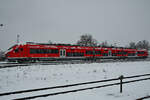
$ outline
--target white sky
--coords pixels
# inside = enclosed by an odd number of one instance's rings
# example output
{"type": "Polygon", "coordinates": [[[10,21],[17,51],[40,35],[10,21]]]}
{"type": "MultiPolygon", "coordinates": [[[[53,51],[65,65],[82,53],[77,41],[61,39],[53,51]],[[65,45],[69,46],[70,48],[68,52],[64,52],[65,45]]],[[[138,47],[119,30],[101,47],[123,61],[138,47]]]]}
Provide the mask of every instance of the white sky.
{"type": "Polygon", "coordinates": [[[150,41],[150,0],[0,0],[0,23],[4,24],[4,26],[0,28],[0,49],[5,50],[16,43],[16,38],[18,33],[20,36],[20,42],[23,43],[30,41],[35,42],[47,42],[50,40],[56,43],[76,43],[79,39],[81,35],[86,33],[90,34],[100,43],[103,41],[107,41],[111,44],[117,43],[117,45],[126,45],[132,41],[136,42],[140,40],[146,40],[150,41]]]}

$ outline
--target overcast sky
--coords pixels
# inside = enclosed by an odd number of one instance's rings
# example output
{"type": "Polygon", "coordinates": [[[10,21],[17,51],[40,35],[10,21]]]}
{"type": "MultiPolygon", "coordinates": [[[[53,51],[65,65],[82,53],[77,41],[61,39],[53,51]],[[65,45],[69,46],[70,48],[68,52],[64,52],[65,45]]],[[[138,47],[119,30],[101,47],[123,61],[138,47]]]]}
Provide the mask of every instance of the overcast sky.
{"type": "Polygon", "coordinates": [[[50,39],[54,43],[76,43],[79,39],[81,35],[86,33],[90,34],[100,43],[103,41],[107,41],[112,44],[116,43],[119,45],[126,45],[132,41],[136,42],[140,40],[146,40],[150,41],[150,0],[0,0],[0,23],[5,25],[0,27],[0,49],[5,50],[16,43],[17,34],[21,35],[20,36],[20,42],[23,43],[30,41],[35,42],[48,42],[50,39]]]}

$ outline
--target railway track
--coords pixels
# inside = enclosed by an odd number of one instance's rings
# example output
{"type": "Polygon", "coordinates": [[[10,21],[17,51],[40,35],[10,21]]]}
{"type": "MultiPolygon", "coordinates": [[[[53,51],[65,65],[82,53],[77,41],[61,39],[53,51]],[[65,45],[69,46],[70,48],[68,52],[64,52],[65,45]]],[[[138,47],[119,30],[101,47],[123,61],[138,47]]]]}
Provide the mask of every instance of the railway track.
{"type": "Polygon", "coordinates": [[[79,61],[56,61],[42,62],[28,63],[6,63],[8,62],[4,63],[0,63],[0,69],[5,68],[9,68],[21,66],[25,66],[38,65],[53,65],[66,64],[80,64],[87,63],[91,63],[91,61],[81,61],[77,60],[79,61]]]}
{"type": "Polygon", "coordinates": [[[20,66],[25,66],[38,65],[53,65],[66,64],[77,64],[82,63],[80,64],[85,63],[89,63],[89,60],[88,62],[86,61],[50,61],[48,62],[42,62],[28,63],[6,63],[8,62],[4,63],[0,63],[0,69],[5,68],[10,68],[20,66]]]}
{"type": "Polygon", "coordinates": [[[69,61],[69,60],[64,61],[66,60],[62,61],[49,61],[39,62],[35,62],[33,63],[34,62],[30,63],[19,63],[13,62],[15,63],[6,62],[0,63],[0,69],[5,68],[9,68],[21,66],[25,66],[38,65],[52,65],[67,64],[77,64],[92,63],[98,63],[113,62],[129,62],[133,61],[131,62],[136,61],[150,61],[150,57],[146,59],[124,59],[126,60],[122,59],[115,60],[113,59],[99,59],[95,61],[96,60],[91,60],[87,61],[83,60],[73,60],[69,61]]]}

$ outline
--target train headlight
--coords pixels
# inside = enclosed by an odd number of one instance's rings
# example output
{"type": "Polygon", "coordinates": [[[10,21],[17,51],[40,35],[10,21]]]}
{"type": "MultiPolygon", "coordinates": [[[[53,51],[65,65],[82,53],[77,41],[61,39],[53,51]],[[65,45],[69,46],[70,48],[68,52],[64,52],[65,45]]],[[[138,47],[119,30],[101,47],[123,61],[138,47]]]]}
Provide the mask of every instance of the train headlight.
{"type": "Polygon", "coordinates": [[[8,57],[11,55],[7,54],[4,56],[8,57]]]}

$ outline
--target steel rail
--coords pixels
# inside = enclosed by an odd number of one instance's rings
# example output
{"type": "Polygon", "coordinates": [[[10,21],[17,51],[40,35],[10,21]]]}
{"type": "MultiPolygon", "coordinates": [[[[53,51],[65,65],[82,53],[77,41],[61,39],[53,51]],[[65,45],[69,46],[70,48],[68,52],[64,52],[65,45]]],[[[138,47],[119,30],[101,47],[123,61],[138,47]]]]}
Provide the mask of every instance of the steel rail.
{"type": "Polygon", "coordinates": [[[86,63],[100,63],[113,62],[123,62],[138,61],[150,61],[150,59],[147,58],[147,59],[142,60],[144,59],[138,59],[130,60],[131,59],[124,60],[119,59],[121,60],[117,61],[119,60],[115,60],[111,59],[113,60],[107,59],[100,59],[97,61],[91,61],[93,60],[89,61],[81,61],[83,60],[79,61],[74,61],[76,60],[68,61],[55,61],[43,62],[29,63],[10,63],[0,64],[0,69],[7,68],[11,68],[19,66],[24,66],[37,65],[37,64],[42,65],[51,65],[66,64],[77,64],[81,63],[79,64],[86,63]]]}

